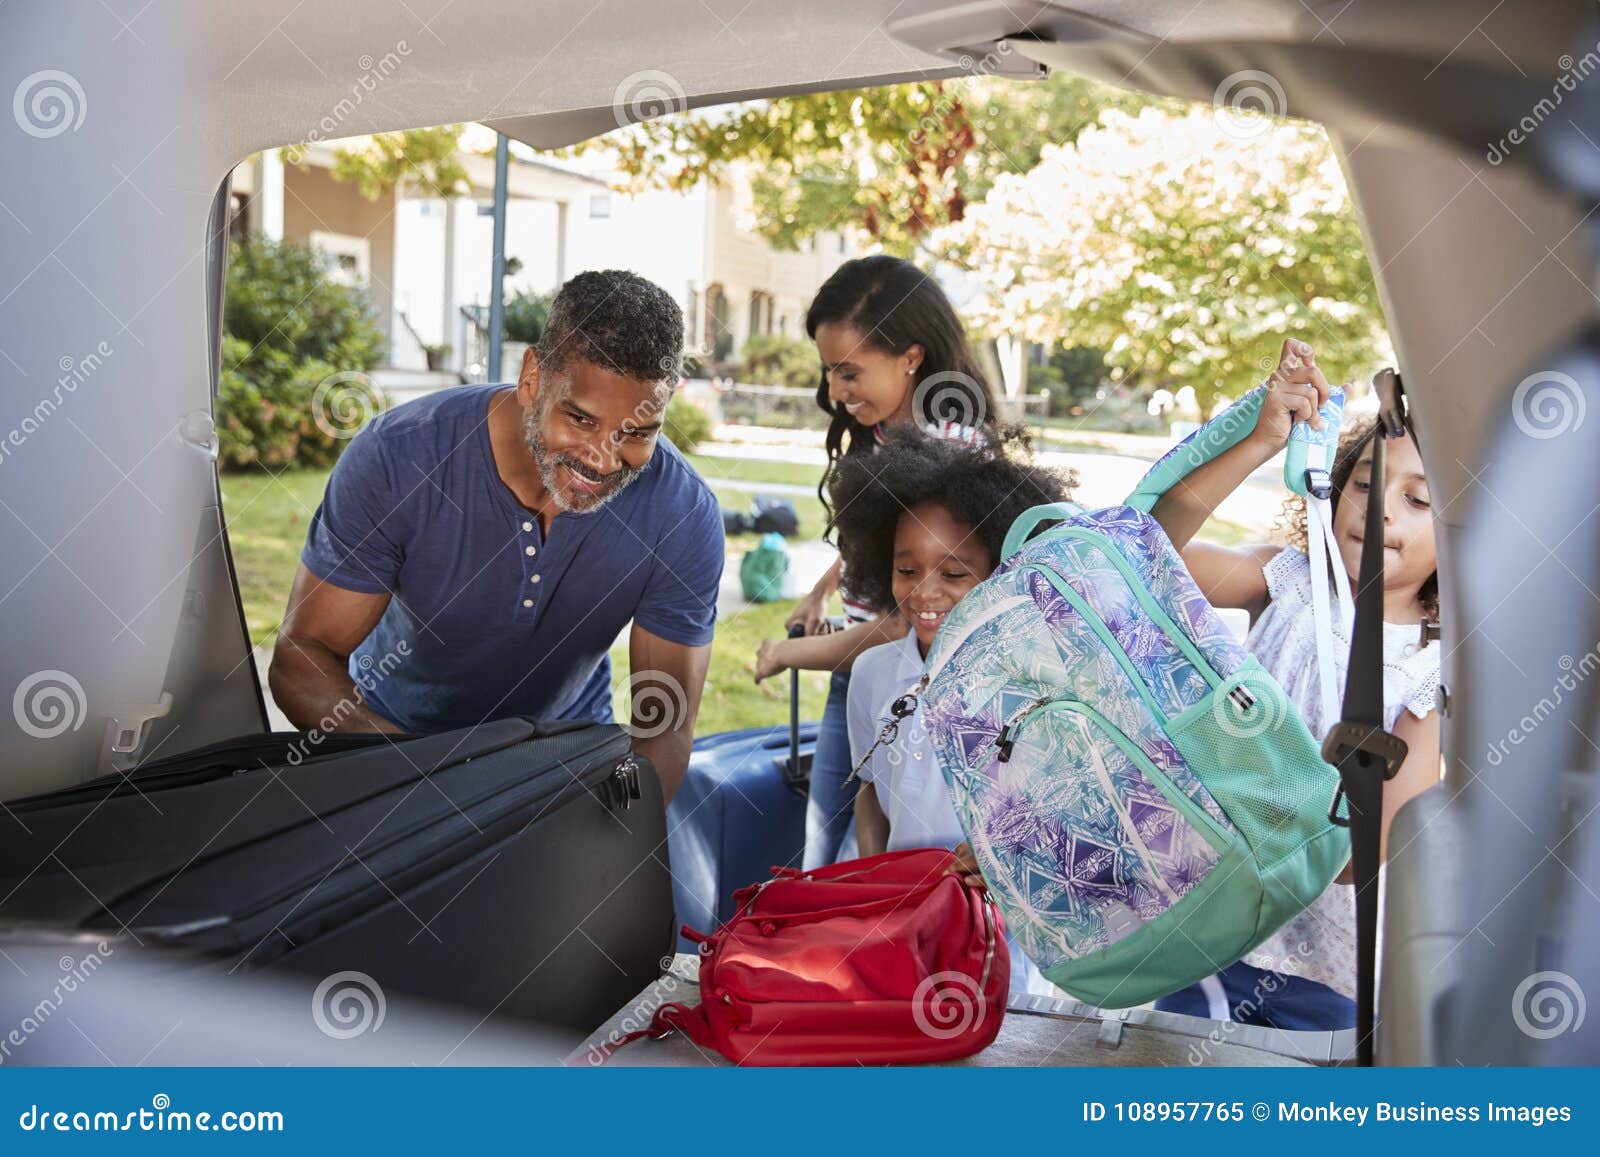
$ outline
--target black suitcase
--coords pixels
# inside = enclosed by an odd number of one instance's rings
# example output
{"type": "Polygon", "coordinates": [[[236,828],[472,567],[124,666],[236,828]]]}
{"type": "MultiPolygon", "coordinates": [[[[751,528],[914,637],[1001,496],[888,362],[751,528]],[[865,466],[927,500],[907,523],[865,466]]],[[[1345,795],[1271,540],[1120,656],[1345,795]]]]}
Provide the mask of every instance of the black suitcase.
{"type": "Polygon", "coordinates": [[[329,735],[315,742],[295,733],[247,737],[42,796],[13,801],[0,811],[0,920],[129,935],[144,945],[170,945],[221,956],[240,969],[285,968],[321,977],[348,970],[366,973],[382,987],[482,1010],[587,1031],[657,976],[674,943],[663,804],[653,768],[629,751],[629,738],[620,727],[505,719],[434,736],[329,735]]]}

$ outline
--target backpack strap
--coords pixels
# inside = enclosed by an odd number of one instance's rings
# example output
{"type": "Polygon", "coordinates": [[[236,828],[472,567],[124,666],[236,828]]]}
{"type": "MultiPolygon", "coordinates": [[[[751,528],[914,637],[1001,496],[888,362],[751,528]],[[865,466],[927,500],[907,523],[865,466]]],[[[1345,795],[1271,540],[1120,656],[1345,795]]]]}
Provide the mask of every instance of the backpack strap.
{"type": "Polygon", "coordinates": [[[1165,493],[1194,471],[1250,435],[1254,429],[1267,389],[1259,385],[1165,453],[1142,478],[1133,492],[1124,500],[1123,504],[1149,514],[1165,493]]]}
{"type": "Polygon", "coordinates": [[[1409,432],[1399,374],[1388,368],[1373,377],[1380,404],[1379,418],[1372,444],[1372,479],[1367,502],[1364,541],[1355,598],[1355,616],[1341,720],[1328,730],[1323,745],[1323,758],[1339,771],[1340,782],[1329,817],[1332,822],[1349,827],[1356,898],[1357,952],[1357,1063],[1370,1067],[1374,1058],[1376,950],[1379,870],[1381,865],[1382,800],[1384,783],[1397,773],[1408,751],[1405,742],[1384,729],[1383,660],[1383,571],[1385,442],[1409,432]],[[1341,796],[1347,805],[1347,816],[1338,816],[1341,796]]]}
{"type": "Polygon", "coordinates": [[[1063,521],[1084,513],[1084,508],[1072,503],[1063,502],[1037,505],[1025,511],[1015,519],[1008,531],[1002,547],[1002,559],[1011,557],[1037,532],[1042,523],[1063,521]]]}
{"type": "Polygon", "coordinates": [[[1323,708],[1320,718],[1329,725],[1339,716],[1339,694],[1334,662],[1333,619],[1335,615],[1345,638],[1349,638],[1355,613],[1350,583],[1333,530],[1331,500],[1307,495],[1309,553],[1313,576],[1312,594],[1317,656],[1323,708]],[[1327,584],[1330,573],[1335,594],[1330,601],[1327,584]]]}
{"type": "Polygon", "coordinates": [[[1323,428],[1315,432],[1306,421],[1294,424],[1285,459],[1285,481],[1293,491],[1304,496],[1306,507],[1307,553],[1310,573],[1314,630],[1322,710],[1319,715],[1324,727],[1331,725],[1340,712],[1334,659],[1332,602],[1336,602],[1341,630],[1350,631],[1354,612],[1348,575],[1341,557],[1332,522],[1332,475],[1345,396],[1342,389],[1335,386],[1322,410],[1323,428]],[[1329,588],[1330,574],[1336,596],[1330,601],[1329,588]]]}

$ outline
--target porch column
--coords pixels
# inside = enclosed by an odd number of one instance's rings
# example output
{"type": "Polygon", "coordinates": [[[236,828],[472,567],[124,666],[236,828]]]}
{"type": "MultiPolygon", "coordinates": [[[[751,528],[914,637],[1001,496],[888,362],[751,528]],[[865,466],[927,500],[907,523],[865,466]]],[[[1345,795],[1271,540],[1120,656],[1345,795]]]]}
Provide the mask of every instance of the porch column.
{"type": "Polygon", "coordinates": [[[276,148],[261,153],[261,181],[258,193],[259,217],[260,222],[259,231],[272,240],[281,241],[284,233],[284,167],[280,151],[276,148]]]}

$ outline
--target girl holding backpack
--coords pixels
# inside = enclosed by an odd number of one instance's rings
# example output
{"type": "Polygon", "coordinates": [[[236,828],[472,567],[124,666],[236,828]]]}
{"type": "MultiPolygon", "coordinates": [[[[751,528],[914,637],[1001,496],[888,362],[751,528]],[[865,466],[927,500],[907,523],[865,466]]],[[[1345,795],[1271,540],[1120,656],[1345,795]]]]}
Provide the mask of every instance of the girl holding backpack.
{"type": "MultiPolygon", "coordinates": [[[[1286,340],[1252,435],[1190,474],[1162,498],[1153,510],[1201,591],[1214,606],[1245,609],[1252,615],[1246,646],[1281,685],[1319,741],[1336,720],[1322,717],[1304,506],[1291,502],[1288,516],[1295,545],[1230,548],[1191,540],[1225,498],[1284,447],[1295,421],[1321,425],[1317,410],[1328,399],[1328,384],[1307,343],[1286,340]]],[[[1383,840],[1386,858],[1389,821],[1400,805],[1437,782],[1440,775],[1440,723],[1434,708],[1440,668],[1439,649],[1422,635],[1423,622],[1438,618],[1436,554],[1428,485],[1415,443],[1408,436],[1388,443],[1384,489],[1384,672],[1385,726],[1408,743],[1409,756],[1384,791],[1383,840]]],[[[1158,1009],[1291,1029],[1333,1029],[1353,1026],[1356,959],[1353,890],[1344,877],[1255,951],[1211,979],[1160,999],[1158,1009]]],[[[1367,420],[1345,430],[1331,474],[1334,534],[1340,551],[1331,564],[1345,568],[1353,586],[1359,574],[1375,421],[1367,420]]],[[[1350,647],[1344,624],[1334,621],[1334,648],[1337,690],[1342,698],[1350,647]]]]}
{"type": "MultiPolygon", "coordinates": [[[[875,454],[893,429],[919,427],[934,438],[965,444],[998,442],[995,397],[968,343],[961,320],[937,282],[909,262],[884,254],[847,261],[822,286],[807,311],[806,326],[823,362],[816,403],[830,418],[825,442],[829,469],[875,454]]],[[[755,658],[756,682],[789,669],[831,671],[830,691],[813,757],[804,866],[809,869],[834,862],[850,826],[854,792],[844,784],[851,767],[847,707],[852,665],[863,650],[904,636],[908,625],[892,608],[881,615],[857,594],[847,570],[837,560],[796,608],[786,626],[805,630],[803,637],[762,642],[755,658]],[[835,592],[841,596],[846,622],[843,630],[834,629],[826,612],[835,592]]],[[[833,521],[844,507],[831,503],[825,474],[818,494],[833,521]]],[[[841,549],[848,554],[844,530],[839,530],[841,549]]]]}

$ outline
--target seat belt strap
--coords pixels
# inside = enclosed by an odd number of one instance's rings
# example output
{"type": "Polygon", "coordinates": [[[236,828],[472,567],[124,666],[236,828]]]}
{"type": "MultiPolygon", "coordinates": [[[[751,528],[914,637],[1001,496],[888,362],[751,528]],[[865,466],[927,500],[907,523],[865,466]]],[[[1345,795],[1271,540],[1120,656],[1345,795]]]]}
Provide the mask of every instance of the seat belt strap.
{"type": "Polygon", "coordinates": [[[1380,401],[1379,420],[1373,432],[1371,482],[1368,492],[1363,548],[1354,600],[1355,615],[1341,720],[1328,730],[1323,746],[1323,757],[1338,770],[1340,781],[1329,819],[1349,827],[1356,898],[1357,963],[1357,1056],[1359,1065],[1370,1066],[1374,1061],[1376,972],[1383,785],[1403,764],[1407,744],[1385,729],[1383,682],[1383,573],[1385,445],[1387,440],[1409,433],[1400,378],[1391,368],[1377,373],[1373,382],[1380,401]],[[1338,815],[1341,796],[1348,810],[1344,818],[1338,815]]]}

